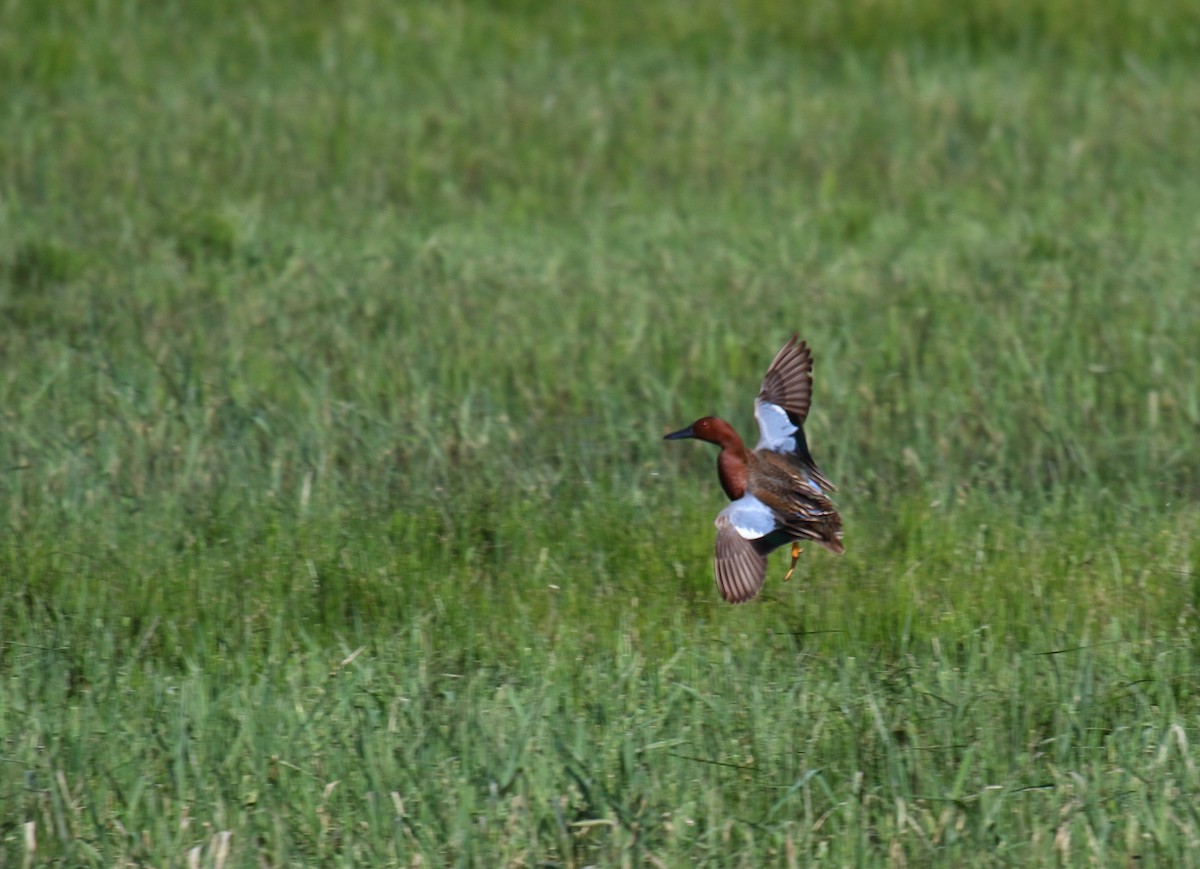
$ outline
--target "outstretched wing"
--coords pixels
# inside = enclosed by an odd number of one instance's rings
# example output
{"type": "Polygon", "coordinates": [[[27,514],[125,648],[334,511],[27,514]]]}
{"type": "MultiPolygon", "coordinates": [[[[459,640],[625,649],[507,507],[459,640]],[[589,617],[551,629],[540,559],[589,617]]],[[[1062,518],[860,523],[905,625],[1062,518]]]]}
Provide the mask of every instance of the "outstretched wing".
{"type": "Polygon", "coordinates": [[[767,448],[782,452],[793,452],[796,445],[787,443],[806,420],[811,402],[812,388],[812,353],[806,343],[793,335],[776,356],[767,370],[755,403],[755,413],[760,427],[761,437],[757,448],[767,448]]]}
{"type": "Polygon", "coordinates": [[[763,585],[767,564],[766,555],[776,546],[768,544],[768,537],[776,530],[777,520],[770,508],[754,496],[747,494],[727,506],[718,516],[715,523],[718,530],[715,549],[715,575],[720,595],[730,603],[742,603],[755,597],[763,585]]]}
{"type": "Polygon", "coordinates": [[[715,550],[715,575],[718,589],[723,599],[731,603],[742,603],[750,600],[757,595],[764,582],[768,559],[754,548],[753,542],[742,537],[723,515],[717,521],[718,531],[715,550]]]}
{"type": "Polygon", "coordinates": [[[776,356],[767,371],[755,403],[755,414],[760,430],[760,437],[755,450],[771,450],[797,462],[818,492],[833,492],[835,488],[817,467],[809,452],[803,429],[811,402],[812,390],[812,353],[806,343],[793,335],[776,356]]]}

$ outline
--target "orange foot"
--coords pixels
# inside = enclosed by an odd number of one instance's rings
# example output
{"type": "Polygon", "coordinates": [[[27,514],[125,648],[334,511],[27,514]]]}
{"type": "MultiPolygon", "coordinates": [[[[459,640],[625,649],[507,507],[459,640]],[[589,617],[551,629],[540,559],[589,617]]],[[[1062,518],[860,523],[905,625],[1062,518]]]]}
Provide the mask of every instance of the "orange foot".
{"type": "Polygon", "coordinates": [[[797,563],[799,556],[803,551],[799,544],[793,541],[791,555],[791,565],[783,579],[783,581],[787,581],[791,578],[797,563]]]}

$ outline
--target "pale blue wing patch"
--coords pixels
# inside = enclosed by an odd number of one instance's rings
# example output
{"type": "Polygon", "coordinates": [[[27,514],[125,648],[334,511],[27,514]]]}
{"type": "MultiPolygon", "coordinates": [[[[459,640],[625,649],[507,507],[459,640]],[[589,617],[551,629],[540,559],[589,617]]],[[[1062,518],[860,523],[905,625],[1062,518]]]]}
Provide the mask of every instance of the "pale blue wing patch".
{"type": "Polygon", "coordinates": [[[793,423],[784,409],[778,405],[759,399],[755,399],[755,414],[760,430],[760,438],[756,450],[767,449],[782,453],[791,453],[797,450],[797,442],[795,436],[798,427],[793,423]]]}
{"type": "Polygon", "coordinates": [[[732,502],[723,509],[718,516],[717,525],[721,527],[723,518],[742,538],[750,540],[762,538],[776,530],[778,524],[775,515],[767,505],[756,497],[747,493],[741,498],[732,502]]]}

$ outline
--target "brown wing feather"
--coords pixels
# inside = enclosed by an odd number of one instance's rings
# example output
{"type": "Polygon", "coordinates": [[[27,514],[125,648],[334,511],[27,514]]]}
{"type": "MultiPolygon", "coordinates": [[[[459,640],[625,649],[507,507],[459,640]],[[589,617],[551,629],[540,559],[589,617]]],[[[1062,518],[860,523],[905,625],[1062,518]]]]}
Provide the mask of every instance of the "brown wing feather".
{"type": "Polygon", "coordinates": [[[757,550],[753,541],[743,538],[736,530],[726,516],[719,516],[716,521],[718,530],[715,549],[715,575],[720,595],[729,603],[743,603],[755,597],[763,585],[767,566],[767,558],[757,550]]]}
{"type": "Polygon", "coordinates": [[[755,496],[772,510],[779,528],[798,538],[814,540],[839,555],[845,550],[842,544],[842,522],[834,504],[825,492],[833,488],[813,466],[801,466],[789,457],[768,451],[761,451],[754,455],[749,487],[755,496]],[[811,476],[824,490],[814,487],[810,481],[811,476]]]}
{"type": "Polygon", "coordinates": [[[789,501],[785,513],[777,513],[780,530],[785,531],[795,539],[805,539],[817,542],[836,554],[844,553],[842,522],[839,515],[827,501],[823,505],[807,499],[796,498],[789,501]]]}
{"type": "Polygon", "coordinates": [[[803,425],[809,411],[812,393],[812,353],[806,342],[798,340],[798,335],[793,335],[776,356],[766,372],[758,398],[783,408],[788,414],[794,424],[803,425]]]}
{"type": "Polygon", "coordinates": [[[836,554],[844,553],[842,522],[838,513],[832,509],[822,509],[811,503],[795,503],[795,511],[789,515],[788,519],[781,523],[781,528],[798,539],[808,539],[818,543],[836,554]]]}

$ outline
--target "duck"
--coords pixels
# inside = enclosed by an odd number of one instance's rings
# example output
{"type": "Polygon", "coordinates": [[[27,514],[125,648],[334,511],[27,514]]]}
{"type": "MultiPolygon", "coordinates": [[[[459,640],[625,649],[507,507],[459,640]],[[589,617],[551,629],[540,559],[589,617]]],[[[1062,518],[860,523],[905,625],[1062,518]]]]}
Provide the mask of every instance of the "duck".
{"type": "Polygon", "coordinates": [[[738,604],[753,600],[764,586],[769,553],[791,543],[791,564],[783,580],[791,578],[802,552],[801,541],[811,541],[838,555],[844,553],[842,521],[830,496],[836,489],[816,464],[810,452],[803,428],[811,405],[813,355],[808,345],[794,333],[769,365],[754,404],[760,436],[755,448],[750,450],[731,424],[716,416],[701,417],[687,427],[664,435],[665,440],[696,439],[720,446],[716,465],[720,484],[730,503],[717,514],[714,571],[719,594],[728,603],[738,604]]]}

